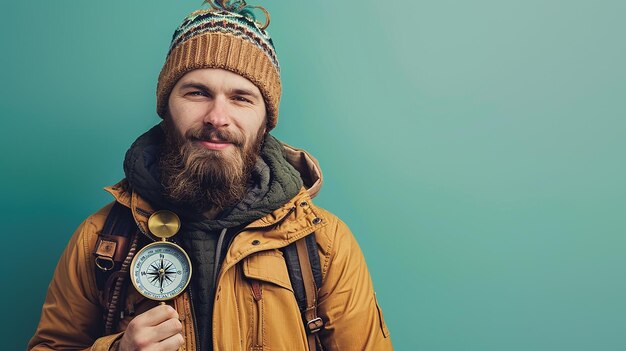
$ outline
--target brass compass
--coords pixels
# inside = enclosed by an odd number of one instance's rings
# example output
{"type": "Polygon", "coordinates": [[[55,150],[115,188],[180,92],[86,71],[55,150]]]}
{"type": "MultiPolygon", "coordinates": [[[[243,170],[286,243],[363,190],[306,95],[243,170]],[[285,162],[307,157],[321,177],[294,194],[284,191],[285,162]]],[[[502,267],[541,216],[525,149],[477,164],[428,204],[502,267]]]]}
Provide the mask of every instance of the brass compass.
{"type": "Polygon", "coordinates": [[[152,300],[163,301],[172,299],[184,291],[190,281],[192,272],[191,262],[186,252],[178,245],[167,240],[178,232],[180,228],[180,219],[175,213],[163,210],[152,214],[148,221],[148,227],[151,233],[162,240],[144,246],[135,256],[131,264],[131,281],[139,293],[152,300]]]}

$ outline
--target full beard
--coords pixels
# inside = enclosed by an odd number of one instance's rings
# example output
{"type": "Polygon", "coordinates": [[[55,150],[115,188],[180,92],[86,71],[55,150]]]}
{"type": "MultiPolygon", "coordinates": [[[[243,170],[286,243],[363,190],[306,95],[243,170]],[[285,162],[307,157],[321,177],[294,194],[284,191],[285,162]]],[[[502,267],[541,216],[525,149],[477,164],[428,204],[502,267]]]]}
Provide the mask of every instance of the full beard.
{"type": "Polygon", "coordinates": [[[254,140],[250,140],[247,144],[243,135],[215,128],[209,125],[201,128],[188,130],[183,138],[178,134],[171,122],[166,119],[164,123],[166,139],[159,162],[161,174],[161,181],[164,187],[166,198],[175,205],[185,208],[190,208],[203,212],[214,208],[223,209],[234,205],[242,199],[246,192],[248,182],[260,151],[264,138],[264,129],[260,128],[254,140]],[[201,145],[199,141],[215,139],[232,143],[233,150],[210,150],[201,145]]]}

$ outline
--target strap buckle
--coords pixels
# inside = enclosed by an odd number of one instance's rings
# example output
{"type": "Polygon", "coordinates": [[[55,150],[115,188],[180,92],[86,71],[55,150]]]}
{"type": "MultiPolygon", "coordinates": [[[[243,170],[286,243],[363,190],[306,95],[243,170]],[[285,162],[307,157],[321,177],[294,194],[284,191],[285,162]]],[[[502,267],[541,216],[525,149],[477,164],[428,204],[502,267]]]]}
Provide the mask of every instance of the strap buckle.
{"type": "Polygon", "coordinates": [[[320,331],[324,326],[324,324],[323,320],[319,317],[313,319],[308,321],[306,324],[308,330],[307,330],[309,334],[314,334],[320,331]]]}
{"type": "Polygon", "coordinates": [[[99,268],[104,271],[108,271],[112,269],[113,269],[115,264],[113,259],[109,257],[99,256],[95,258],[95,265],[99,268]]]}

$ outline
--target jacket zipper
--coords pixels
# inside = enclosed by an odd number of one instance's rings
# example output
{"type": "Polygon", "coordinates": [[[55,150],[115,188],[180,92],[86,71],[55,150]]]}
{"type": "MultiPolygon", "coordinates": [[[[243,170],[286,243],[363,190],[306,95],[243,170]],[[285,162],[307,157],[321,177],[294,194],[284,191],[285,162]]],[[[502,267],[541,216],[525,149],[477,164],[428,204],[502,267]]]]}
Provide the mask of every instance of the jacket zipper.
{"type": "MultiPolygon", "coordinates": [[[[194,338],[196,342],[196,347],[200,346],[199,339],[199,332],[195,315],[195,311],[193,302],[192,291],[191,287],[190,286],[188,290],[189,296],[189,300],[191,312],[191,318],[193,322],[194,330],[194,338]]],[[[211,344],[214,340],[210,340],[211,344]]],[[[211,350],[213,348],[212,344],[211,346],[211,350]]]]}

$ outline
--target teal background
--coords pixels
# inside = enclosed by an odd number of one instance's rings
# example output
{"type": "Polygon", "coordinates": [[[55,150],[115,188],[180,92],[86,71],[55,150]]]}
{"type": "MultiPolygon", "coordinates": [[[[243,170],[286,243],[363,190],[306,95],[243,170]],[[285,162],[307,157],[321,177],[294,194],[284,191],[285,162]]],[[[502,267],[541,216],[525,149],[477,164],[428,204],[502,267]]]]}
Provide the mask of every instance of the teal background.
{"type": "MultiPolygon", "coordinates": [[[[337,214],[351,226],[365,254],[396,350],[626,350],[625,210],[626,44],[626,2],[561,0],[390,1],[356,0],[335,1],[263,0],[273,17],[270,27],[281,60],[284,89],[279,125],[274,134],[288,143],[305,148],[318,158],[326,175],[324,187],[316,202],[337,214]]],[[[0,208],[3,244],[2,313],[2,350],[22,350],[35,329],[48,282],[63,247],[79,222],[111,199],[101,188],[121,179],[123,154],[135,138],[155,123],[155,85],[173,30],[185,15],[198,7],[200,1],[58,1],[5,1],[0,12],[0,114],[2,118],[0,208]]]]}

